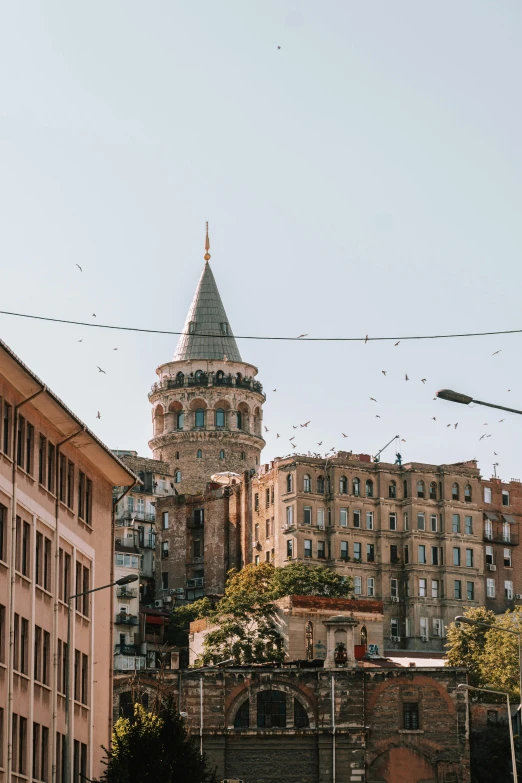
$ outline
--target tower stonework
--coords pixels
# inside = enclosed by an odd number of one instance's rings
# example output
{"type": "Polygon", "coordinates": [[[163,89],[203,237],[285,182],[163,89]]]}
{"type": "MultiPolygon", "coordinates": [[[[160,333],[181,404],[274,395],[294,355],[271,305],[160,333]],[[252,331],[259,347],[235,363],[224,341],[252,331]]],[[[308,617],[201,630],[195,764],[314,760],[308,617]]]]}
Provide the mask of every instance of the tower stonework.
{"type": "Polygon", "coordinates": [[[258,470],[261,451],[265,444],[262,435],[262,408],[265,398],[261,384],[255,380],[258,369],[242,360],[209,263],[210,256],[207,230],[205,265],[172,361],[157,367],[158,379],[148,397],[152,405],[153,437],[149,443],[155,458],[169,463],[178,492],[192,494],[204,491],[212,474],[229,471],[241,474],[247,470],[258,470]]]}

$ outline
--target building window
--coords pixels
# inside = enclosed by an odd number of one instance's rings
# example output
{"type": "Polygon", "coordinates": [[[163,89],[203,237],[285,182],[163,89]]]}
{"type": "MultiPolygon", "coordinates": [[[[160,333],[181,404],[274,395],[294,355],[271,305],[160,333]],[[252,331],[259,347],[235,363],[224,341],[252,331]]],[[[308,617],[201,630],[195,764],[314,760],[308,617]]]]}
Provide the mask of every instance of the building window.
{"type": "Polygon", "coordinates": [[[257,696],[257,728],[286,728],[286,692],[271,690],[260,692],[257,696]]]}
{"type": "Polygon", "coordinates": [[[293,539],[289,538],[291,539],[287,539],[286,545],[287,555],[287,559],[292,559],[293,555],[293,539]]]}
{"type": "Polygon", "coordinates": [[[304,557],[307,558],[311,558],[312,556],[312,540],[308,539],[304,539],[304,557]]]}
{"type": "Polygon", "coordinates": [[[493,554],[493,547],[489,545],[488,544],[485,548],[485,558],[486,564],[493,565],[494,561],[493,554]]]}
{"type": "Polygon", "coordinates": [[[317,557],[320,559],[325,559],[325,542],[323,541],[318,541],[317,544],[317,557]]]}
{"type": "Polygon", "coordinates": [[[202,451],[203,450],[199,449],[197,451],[197,459],[202,459],[202,451]]]}
{"type": "Polygon", "coordinates": [[[240,707],[237,712],[234,721],[234,728],[249,728],[249,708],[250,704],[248,698],[240,707]]]}
{"type": "Polygon", "coordinates": [[[403,528],[406,532],[409,528],[409,523],[408,512],[404,512],[403,515],[403,528]]]}
{"type": "Polygon", "coordinates": [[[398,550],[398,546],[396,545],[391,545],[390,548],[390,562],[394,564],[398,563],[399,561],[398,550]]]}
{"type": "Polygon", "coordinates": [[[454,482],[452,485],[452,500],[454,501],[458,501],[459,499],[460,491],[458,483],[454,482]]]}
{"type": "Polygon", "coordinates": [[[472,601],[474,601],[474,582],[470,581],[466,581],[467,591],[467,600],[472,601]]]}
{"type": "Polygon", "coordinates": [[[437,522],[437,516],[436,514],[434,515],[430,515],[430,528],[431,532],[437,532],[437,527],[438,529],[437,522]]]}
{"type": "Polygon", "coordinates": [[[489,520],[485,520],[484,527],[484,536],[486,539],[491,540],[493,536],[492,522],[489,520]]]}
{"type": "Polygon", "coordinates": [[[341,508],[340,511],[340,526],[345,527],[349,526],[348,525],[348,509],[346,508],[341,508]]]}
{"type": "Polygon", "coordinates": [[[225,454],[224,450],[220,450],[219,455],[219,459],[223,460],[225,458],[225,454]]]}
{"type": "Polygon", "coordinates": [[[418,512],[417,517],[418,530],[424,531],[425,529],[425,514],[423,513],[419,513],[418,512]]]}
{"type": "Polygon", "coordinates": [[[424,498],[425,496],[425,486],[424,481],[418,479],[417,484],[417,497],[420,498],[424,498]]]}
{"type": "MultiPolygon", "coordinates": [[[[193,554],[194,558],[200,558],[202,550],[201,545],[201,540],[194,540],[193,543],[193,554]]],[[[167,556],[168,554],[168,546],[167,548],[167,556]]],[[[167,544],[169,543],[167,542],[163,542],[167,544]]]]}
{"type": "Polygon", "coordinates": [[[197,408],[195,412],[195,426],[199,428],[203,428],[205,425],[205,410],[202,408],[197,408]]]}
{"type": "Polygon", "coordinates": [[[372,598],[375,594],[375,579],[372,577],[368,577],[367,580],[367,596],[372,598]]]}
{"type": "Polygon", "coordinates": [[[403,728],[406,730],[410,730],[414,731],[419,730],[419,707],[418,702],[403,702],[403,728]]]}
{"type": "Polygon", "coordinates": [[[390,594],[392,598],[397,598],[398,596],[398,579],[396,578],[391,578],[390,583],[390,594]]]}
{"type": "Polygon", "coordinates": [[[461,580],[454,580],[454,598],[457,599],[461,599],[462,597],[462,584],[461,580]]]}
{"type": "Polygon", "coordinates": [[[419,545],[418,548],[418,560],[419,564],[426,564],[426,546],[424,545],[419,545]]]}
{"type": "Polygon", "coordinates": [[[340,494],[348,494],[348,480],[346,476],[341,476],[340,481],[340,490],[339,488],[340,494]]]}
{"type": "Polygon", "coordinates": [[[354,545],[354,561],[362,562],[362,546],[360,542],[354,542],[353,547],[354,545]]]}
{"type": "Polygon", "coordinates": [[[348,561],[349,554],[348,549],[348,542],[346,541],[341,541],[340,544],[340,556],[341,560],[346,561],[348,561]]]}
{"type": "Polygon", "coordinates": [[[195,333],[196,323],[194,322],[190,322],[189,325],[189,334],[193,334],[195,333]]]}
{"type": "Polygon", "coordinates": [[[397,497],[397,488],[396,483],[395,481],[391,481],[388,488],[388,497],[394,499],[397,497]]]}
{"type": "Polygon", "coordinates": [[[225,413],[224,409],[220,408],[215,410],[215,426],[218,428],[224,428],[225,426],[225,413]]]}
{"type": "Polygon", "coordinates": [[[324,528],[325,520],[324,515],[325,509],[323,508],[318,508],[317,511],[317,526],[320,528],[324,528]]]}
{"type": "Polygon", "coordinates": [[[453,514],[452,517],[452,532],[455,533],[460,533],[460,515],[458,514],[453,514]]]}
{"type": "Polygon", "coordinates": [[[317,493],[322,494],[324,494],[325,485],[324,478],[323,476],[319,476],[317,479],[317,493]]]}
{"type": "Polygon", "coordinates": [[[419,597],[426,597],[427,595],[427,580],[424,578],[420,578],[419,581],[419,597]]]}
{"type": "Polygon", "coordinates": [[[373,530],[373,523],[374,519],[373,516],[373,512],[366,512],[366,528],[369,530],[373,530]]]}
{"type": "Polygon", "coordinates": [[[438,565],[438,547],[436,546],[432,546],[431,549],[431,564],[434,565],[438,565]]]}
{"type": "Polygon", "coordinates": [[[228,323],[224,322],[222,323],[221,324],[221,331],[223,335],[228,335],[229,332],[228,327],[228,323]]]}
{"type": "Polygon", "coordinates": [[[287,493],[289,493],[293,491],[293,474],[289,473],[286,478],[286,489],[287,493]]]}
{"type": "Polygon", "coordinates": [[[458,547],[454,547],[453,550],[453,565],[455,566],[459,566],[461,565],[460,548],[458,547]]]}
{"type": "Polygon", "coordinates": [[[510,527],[509,523],[505,522],[503,524],[502,534],[504,543],[505,542],[510,542],[510,537],[511,539],[510,532],[510,527]]]}
{"type": "Polygon", "coordinates": [[[164,559],[168,558],[169,554],[169,543],[168,541],[164,541],[163,543],[162,541],[162,558],[164,559]]]}
{"type": "Polygon", "coordinates": [[[420,630],[421,640],[426,641],[428,641],[429,636],[428,635],[428,618],[424,617],[420,617],[420,630]]]}
{"type": "Polygon", "coordinates": [[[466,484],[464,490],[464,501],[467,502],[471,502],[472,500],[472,490],[471,486],[472,485],[466,484]]]}
{"type": "Polygon", "coordinates": [[[408,485],[406,480],[404,480],[403,483],[403,493],[405,500],[408,496],[408,485]]]}
{"type": "Polygon", "coordinates": [[[270,488],[266,488],[265,491],[265,508],[269,508],[270,504],[270,488]]]}
{"type": "Polygon", "coordinates": [[[490,504],[492,503],[492,489],[489,487],[484,487],[484,502],[490,504]]]}
{"type": "Polygon", "coordinates": [[[360,528],[361,526],[361,512],[358,510],[354,510],[353,515],[353,524],[354,528],[360,528]]]}
{"type": "Polygon", "coordinates": [[[293,525],[293,506],[287,506],[286,509],[286,523],[287,527],[292,527],[293,525]]]}
{"type": "Polygon", "coordinates": [[[180,470],[176,470],[174,476],[174,482],[176,483],[180,483],[182,479],[182,474],[180,470]]]}
{"type": "Polygon", "coordinates": [[[431,482],[429,486],[429,499],[432,500],[436,500],[437,498],[437,486],[436,482],[431,482]]]}
{"type": "Polygon", "coordinates": [[[374,496],[373,487],[373,482],[371,479],[367,479],[365,483],[365,487],[366,497],[372,498],[374,496]]]}
{"type": "Polygon", "coordinates": [[[178,430],[182,430],[184,426],[184,411],[178,411],[176,415],[176,425],[178,430]]]}
{"type": "Polygon", "coordinates": [[[391,618],[390,624],[391,634],[392,638],[395,639],[400,640],[400,630],[399,619],[397,618],[391,618]]]}
{"type": "Polygon", "coordinates": [[[352,579],[354,579],[354,594],[357,595],[362,595],[362,577],[358,576],[356,576],[352,579]]]}
{"type": "Polygon", "coordinates": [[[393,531],[397,531],[397,514],[395,513],[390,513],[389,516],[389,529],[393,531]]]}
{"type": "Polygon", "coordinates": [[[469,535],[473,535],[473,518],[470,516],[465,516],[465,533],[469,535]]]}
{"type": "Polygon", "coordinates": [[[487,582],[486,586],[487,590],[486,593],[488,598],[495,598],[495,580],[491,578],[487,578],[486,582],[487,582]]]}
{"type": "Polygon", "coordinates": [[[503,489],[502,494],[502,506],[509,506],[510,504],[510,498],[509,491],[503,489]]]}
{"type": "Polygon", "coordinates": [[[305,474],[303,478],[303,490],[306,494],[311,492],[311,478],[309,474],[305,474]]]}
{"type": "MultiPolygon", "coordinates": [[[[303,706],[298,700],[294,698],[294,728],[308,728],[310,724],[307,712],[303,706]]],[[[313,656],[309,659],[313,659],[313,656]]]]}
{"type": "Polygon", "coordinates": [[[373,544],[367,544],[366,547],[366,552],[367,562],[373,562],[375,561],[374,546],[373,544]]]}
{"type": "Polygon", "coordinates": [[[513,582],[511,581],[505,581],[504,584],[505,594],[505,598],[508,600],[512,600],[514,596],[513,595],[513,582]]]}
{"type": "Polygon", "coordinates": [[[505,548],[503,557],[505,567],[511,567],[512,565],[511,554],[511,550],[507,548],[505,548]]]}
{"type": "Polygon", "coordinates": [[[353,495],[357,497],[361,496],[360,495],[360,479],[358,478],[354,478],[353,481],[353,495]]]}
{"type": "Polygon", "coordinates": [[[244,451],[242,451],[241,454],[241,460],[244,461],[245,461],[246,457],[246,455],[244,451]]]}
{"type": "Polygon", "coordinates": [[[431,597],[434,598],[439,598],[439,581],[437,580],[431,580],[431,597]]]}
{"type": "Polygon", "coordinates": [[[303,524],[310,525],[311,525],[312,519],[312,507],[306,505],[303,509],[303,524]]]}
{"type": "Polygon", "coordinates": [[[474,560],[473,555],[473,549],[468,549],[467,547],[466,552],[466,567],[473,568],[473,564],[474,560]]]}

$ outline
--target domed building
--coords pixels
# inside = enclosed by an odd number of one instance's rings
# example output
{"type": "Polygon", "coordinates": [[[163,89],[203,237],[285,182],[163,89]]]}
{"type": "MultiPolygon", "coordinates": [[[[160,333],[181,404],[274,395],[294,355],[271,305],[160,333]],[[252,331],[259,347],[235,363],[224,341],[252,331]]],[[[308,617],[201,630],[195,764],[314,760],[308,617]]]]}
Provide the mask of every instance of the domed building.
{"type": "Polygon", "coordinates": [[[203,491],[213,474],[229,471],[240,474],[247,470],[258,470],[261,451],[265,444],[262,435],[262,408],[265,398],[261,384],[256,379],[258,368],[242,360],[210,266],[209,241],[207,224],[205,264],[172,361],[160,365],[156,371],[158,379],[148,397],[152,405],[153,437],[149,443],[155,459],[168,461],[178,492],[193,494],[203,491]]]}

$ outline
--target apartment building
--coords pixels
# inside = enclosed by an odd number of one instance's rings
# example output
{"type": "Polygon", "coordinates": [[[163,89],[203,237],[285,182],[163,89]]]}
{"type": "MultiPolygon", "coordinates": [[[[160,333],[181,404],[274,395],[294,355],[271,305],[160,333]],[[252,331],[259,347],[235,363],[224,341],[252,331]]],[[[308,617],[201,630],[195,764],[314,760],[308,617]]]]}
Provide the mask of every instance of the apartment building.
{"type": "Polygon", "coordinates": [[[293,560],[322,563],[354,579],[354,595],[384,601],[384,642],[386,650],[403,649],[444,650],[445,627],[468,606],[484,605],[484,571],[480,474],[474,461],[439,466],[412,462],[404,465],[373,462],[369,456],[340,452],[328,460],[302,456],[279,459],[261,469],[260,475],[252,480],[252,513],[249,545],[244,552],[248,563],[266,561],[282,566],[293,560]]]}
{"type": "MultiPolygon", "coordinates": [[[[133,484],[136,478],[4,343],[0,342],[0,782],[63,781],[65,756],[65,704],[68,602],[71,596],[113,581],[112,552],[112,486],[133,484]]],[[[72,613],[69,682],[72,703],[69,738],[69,765],[74,783],[101,775],[103,749],[110,741],[112,672],[111,639],[112,590],[80,597],[72,602],[72,613]]]]}
{"type": "Polygon", "coordinates": [[[522,563],[519,546],[520,525],[522,518],[522,485],[519,480],[513,479],[508,483],[504,482],[498,477],[483,481],[483,503],[484,525],[483,529],[486,589],[485,606],[500,614],[520,604],[522,599],[522,563]]]}

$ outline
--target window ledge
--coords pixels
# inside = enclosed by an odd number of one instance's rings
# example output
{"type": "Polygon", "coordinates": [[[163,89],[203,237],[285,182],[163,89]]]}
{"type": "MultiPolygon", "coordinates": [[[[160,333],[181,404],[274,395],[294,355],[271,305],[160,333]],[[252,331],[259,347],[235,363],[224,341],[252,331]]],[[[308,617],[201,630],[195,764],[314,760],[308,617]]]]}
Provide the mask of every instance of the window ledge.
{"type": "Polygon", "coordinates": [[[24,468],[17,464],[17,472],[21,473],[33,483],[37,482],[33,475],[24,469],[24,468]]]}
{"type": "Polygon", "coordinates": [[[42,586],[36,583],[35,588],[42,593],[51,598],[53,597],[52,593],[49,590],[42,586]]]}
{"type": "Polygon", "coordinates": [[[32,581],[31,578],[21,572],[17,570],[15,572],[16,576],[20,577],[22,581],[24,581],[28,583],[29,584],[31,584],[32,581]]]}
{"type": "Polygon", "coordinates": [[[425,733],[424,730],[407,730],[403,729],[398,731],[399,734],[406,734],[421,735],[425,733]]]}
{"type": "Polygon", "coordinates": [[[52,500],[56,500],[56,496],[53,492],[53,491],[48,489],[44,484],[39,483],[39,489],[40,489],[48,495],[52,500]]]}
{"type": "Polygon", "coordinates": [[[47,691],[51,692],[52,688],[48,685],[35,679],[34,682],[34,684],[47,691]]]}

